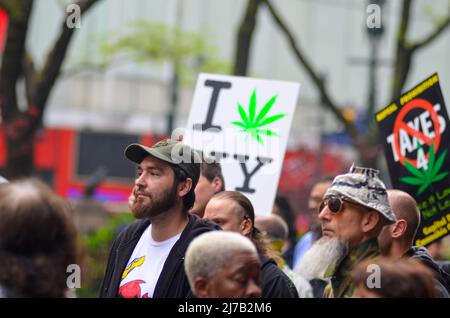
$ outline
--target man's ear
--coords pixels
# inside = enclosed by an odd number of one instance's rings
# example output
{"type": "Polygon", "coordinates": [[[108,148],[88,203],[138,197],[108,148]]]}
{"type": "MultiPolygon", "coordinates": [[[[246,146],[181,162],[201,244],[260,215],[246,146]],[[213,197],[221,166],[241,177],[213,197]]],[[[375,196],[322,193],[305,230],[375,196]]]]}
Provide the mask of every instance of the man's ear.
{"type": "Polygon", "coordinates": [[[398,238],[402,236],[403,236],[406,231],[408,225],[407,224],[406,220],[402,219],[399,219],[394,225],[391,232],[391,236],[394,238],[398,238]]]}
{"type": "Polygon", "coordinates": [[[375,228],[381,221],[379,213],[377,211],[371,210],[372,211],[368,211],[364,216],[362,222],[362,229],[365,233],[369,232],[375,228]]]}
{"type": "Polygon", "coordinates": [[[252,232],[253,226],[253,225],[252,221],[248,218],[244,218],[244,219],[241,224],[241,234],[247,237],[250,237],[252,232]]]}
{"type": "Polygon", "coordinates": [[[194,293],[196,297],[201,298],[206,298],[210,297],[209,292],[209,284],[207,280],[203,277],[196,277],[194,281],[194,293]]]}
{"type": "Polygon", "coordinates": [[[190,191],[192,187],[192,180],[191,178],[187,178],[184,182],[180,182],[179,187],[178,193],[180,197],[184,197],[190,191]]]}
{"type": "Polygon", "coordinates": [[[222,191],[223,184],[222,180],[218,177],[217,176],[212,180],[213,190],[214,188],[214,193],[218,193],[218,192],[222,191]]]}

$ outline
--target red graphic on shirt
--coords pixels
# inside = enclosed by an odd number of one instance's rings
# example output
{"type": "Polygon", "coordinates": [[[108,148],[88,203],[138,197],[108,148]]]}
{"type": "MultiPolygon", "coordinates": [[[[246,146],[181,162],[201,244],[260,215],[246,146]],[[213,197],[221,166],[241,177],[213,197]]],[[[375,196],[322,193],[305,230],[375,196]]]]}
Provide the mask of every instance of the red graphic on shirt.
{"type": "Polygon", "coordinates": [[[127,283],[120,287],[118,293],[118,297],[123,298],[149,298],[148,293],[146,293],[143,295],[141,295],[141,289],[140,285],[146,281],[140,280],[135,280],[127,283]]]}

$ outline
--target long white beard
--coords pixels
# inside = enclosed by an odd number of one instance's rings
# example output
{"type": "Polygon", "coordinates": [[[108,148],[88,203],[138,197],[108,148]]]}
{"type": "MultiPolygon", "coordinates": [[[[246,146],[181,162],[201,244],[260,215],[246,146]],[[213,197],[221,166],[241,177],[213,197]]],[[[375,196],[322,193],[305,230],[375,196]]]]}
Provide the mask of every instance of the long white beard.
{"type": "Polygon", "coordinates": [[[296,273],[308,280],[316,278],[321,279],[325,279],[325,274],[328,268],[333,264],[342,260],[346,255],[348,251],[348,244],[336,238],[322,237],[313,244],[310,249],[306,252],[298,265],[295,269],[296,273]]]}

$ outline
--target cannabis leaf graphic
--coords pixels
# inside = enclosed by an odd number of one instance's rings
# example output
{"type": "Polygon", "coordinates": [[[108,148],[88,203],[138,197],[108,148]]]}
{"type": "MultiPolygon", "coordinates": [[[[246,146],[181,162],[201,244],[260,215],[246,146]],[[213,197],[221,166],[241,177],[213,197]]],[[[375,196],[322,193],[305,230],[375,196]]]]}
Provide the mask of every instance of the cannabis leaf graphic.
{"type": "Polygon", "coordinates": [[[257,97],[256,90],[253,90],[249,103],[248,110],[247,114],[244,109],[240,103],[238,103],[238,111],[242,121],[234,121],[230,123],[234,125],[240,127],[242,132],[248,133],[251,137],[255,139],[261,144],[263,144],[263,141],[260,135],[264,135],[269,137],[274,136],[279,136],[276,132],[264,127],[286,116],[286,114],[279,114],[268,116],[267,115],[276,101],[278,96],[276,95],[270,98],[258,114],[256,114],[257,110],[257,97]]]}
{"type": "Polygon", "coordinates": [[[443,152],[436,161],[434,148],[434,144],[431,144],[429,154],[428,167],[426,171],[424,168],[418,169],[406,160],[405,161],[405,167],[411,174],[411,176],[400,178],[400,181],[407,184],[416,186],[420,186],[418,190],[417,195],[419,195],[427,189],[433,183],[443,180],[449,173],[447,172],[441,172],[439,171],[444,163],[447,152],[447,149],[443,151],[443,152]]]}

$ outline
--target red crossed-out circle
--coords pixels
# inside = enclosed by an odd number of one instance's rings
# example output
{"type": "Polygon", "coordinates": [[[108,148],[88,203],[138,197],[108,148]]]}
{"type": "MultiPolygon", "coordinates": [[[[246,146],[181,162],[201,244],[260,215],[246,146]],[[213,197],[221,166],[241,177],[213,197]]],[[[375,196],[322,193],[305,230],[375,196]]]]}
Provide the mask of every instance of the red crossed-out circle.
{"type": "MultiPolygon", "coordinates": [[[[399,140],[399,130],[401,129],[405,130],[407,134],[417,138],[423,141],[426,145],[430,146],[434,142],[434,151],[436,154],[440,144],[441,139],[440,130],[440,126],[438,116],[431,103],[423,99],[418,98],[412,100],[402,107],[395,121],[394,128],[394,146],[400,162],[403,166],[405,165],[404,161],[406,160],[410,163],[415,166],[417,161],[406,157],[402,155],[400,151],[399,140]],[[403,121],[406,116],[410,111],[418,108],[425,109],[423,110],[428,111],[432,119],[434,128],[435,136],[434,140],[432,139],[422,133],[407,125],[407,123],[403,121]]],[[[428,158],[429,154],[425,157],[428,158]]]]}

